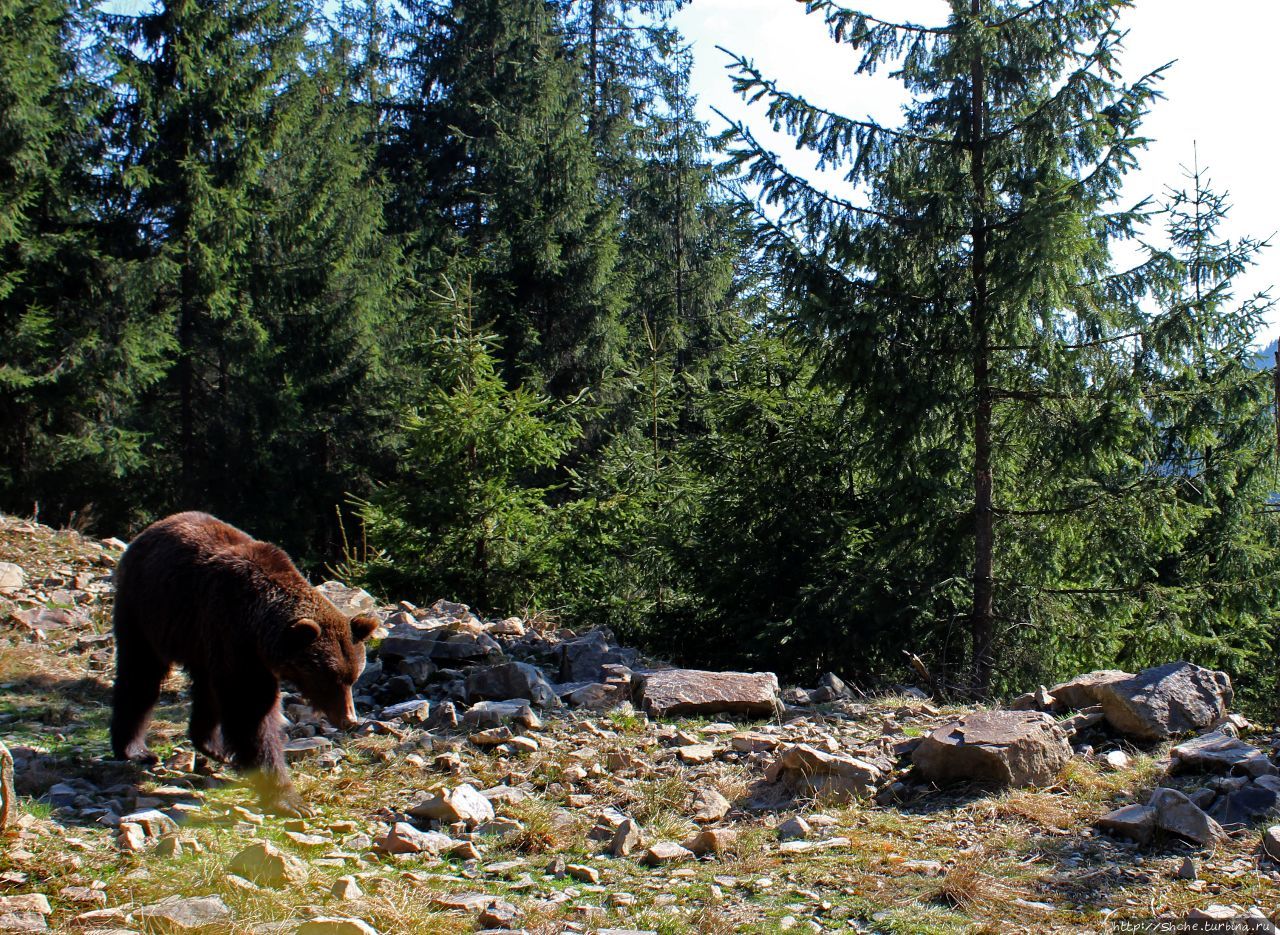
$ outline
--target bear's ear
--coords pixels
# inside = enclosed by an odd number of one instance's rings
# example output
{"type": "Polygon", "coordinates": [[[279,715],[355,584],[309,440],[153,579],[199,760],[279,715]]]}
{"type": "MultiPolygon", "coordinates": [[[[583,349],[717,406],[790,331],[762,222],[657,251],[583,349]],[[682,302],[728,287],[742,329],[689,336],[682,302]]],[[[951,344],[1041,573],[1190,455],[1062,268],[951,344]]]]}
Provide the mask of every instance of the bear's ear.
{"type": "Polygon", "coordinates": [[[312,644],[319,638],[321,632],[320,625],[312,618],[301,618],[294,621],[287,629],[284,634],[283,642],[286,653],[296,652],[312,644]]]}
{"type": "Polygon", "coordinates": [[[352,638],[355,643],[362,643],[370,637],[379,624],[377,618],[370,614],[362,614],[351,618],[350,623],[352,638]]]}

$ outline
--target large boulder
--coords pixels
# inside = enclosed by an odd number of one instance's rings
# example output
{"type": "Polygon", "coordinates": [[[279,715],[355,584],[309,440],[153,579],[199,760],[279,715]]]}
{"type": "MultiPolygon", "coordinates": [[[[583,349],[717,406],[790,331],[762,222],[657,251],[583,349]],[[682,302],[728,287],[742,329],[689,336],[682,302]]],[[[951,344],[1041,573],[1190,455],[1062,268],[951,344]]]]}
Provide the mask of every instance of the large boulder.
{"type": "Polygon", "coordinates": [[[713,714],[725,714],[752,717],[772,717],[782,710],[778,681],[773,673],[714,672],[684,669],[669,669],[634,675],[633,681],[633,698],[636,704],[654,717],[691,716],[713,714]]]}
{"type": "Polygon", "coordinates": [[[424,657],[455,662],[483,660],[501,655],[501,647],[493,638],[484,633],[465,629],[453,629],[450,625],[435,619],[417,620],[408,614],[396,615],[396,620],[379,646],[380,656],[403,658],[424,657]]]}
{"type": "Polygon", "coordinates": [[[540,707],[557,707],[561,704],[554,688],[537,667],[524,662],[508,662],[500,665],[481,667],[472,670],[466,680],[466,693],[468,701],[472,703],[483,700],[499,700],[525,699],[540,707]]]}
{"type": "Polygon", "coordinates": [[[883,773],[878,767],[860,758],[827,753],[807,744],[797,744],[785,748],[766,770],[765,777],[768,782],[781,782],[793,793],[818,797],[831,801],[847,801],[853,797],[872,794],[883,773]]]}
{"type": "Polygon", "coordinates": [[[1076,710],[1085,708],[1099,703],[1098,691],[1101,686],[1134,677],[1131,673],[1118,670],[1099,670],[1083,674],[1065,682],[1050,687],[1046,693],[1053,699],[1055,710],[1076,710]]]}
{"type": "Polygon", "coordinates": [[[1200,846],[1212,845],[1225,837],[1225,832],[1219,823],[1203,811],[1184,794],[1176,789],[1162,787],[1155,789],[1147,805],[1155,811],[1154,822],[1156,828],[1200,846]]]}
{"type": "Polygon", "coordinates": [[[562,683],[589,682],[607,682],[605,666],[612,665],[633,666],[638,656],[635,650],[613,646],[606,631],[595,629],[579,637],[561,643],[557,648],[559,667],[558,681],[562,683]]]}
{"type": "Polygon", "coordinates": [[[923,778],[939,785],[960,781],[977,781],[1003,786],[1043,786],[1053,782],[1062,766],[1071,758],[1072,750],[1065,734],[1048,715],[1038,712],[1010,711],[985,711],[966,715],[933,731],[913,751],[913,762],[923,778]]]}
{"type": "Polygon", "coordinates": [[[1170,750],[1171,762],[1170,773],[1202,771],[1221,773],[1227,772],[1254,777],[1266,775],[1279,776],[1280,772],[1261,750],[1237,738],[1220,731],[1212,731],[1177,745],[1170,750]]]}
{"type": "Polygon", "coordinates": [[[1208,727],[1226,714],[1233,692],[1229,676],[1224,672],[1206,669],[1187,662],[1176,662],[1144,670],[1127,678],[1102,682],[1093,689],[1107,720],[1113,729],[1136,740],[1159,741],[1180,734],[1208,727]]]}
{"type": "Polygon", "coordinates": [[[349,616],[372,612],[377,609],[377,602],[370,594],[362,589],[350,587],[338,581],[327,581],[315,588],[341,611],[349,616]]]}

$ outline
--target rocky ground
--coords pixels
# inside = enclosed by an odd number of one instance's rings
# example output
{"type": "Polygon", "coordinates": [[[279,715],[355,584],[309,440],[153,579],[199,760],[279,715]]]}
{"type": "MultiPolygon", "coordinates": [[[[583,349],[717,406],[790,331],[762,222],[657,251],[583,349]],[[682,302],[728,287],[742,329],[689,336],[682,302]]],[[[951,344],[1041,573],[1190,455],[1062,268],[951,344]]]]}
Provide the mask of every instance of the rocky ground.
{"type": "MultiPolygon", "coordinates": [[[[598,631],[577,634],[513,618],[482,621],[461,604],[377,607],[384,621],[356,699],[365,723],[351,735],[333,732],[295,697],[285,701],[294,779],[317,814],[304,820],[268,817],[234,776],[189,750],[182,675],[172,676],[151,734],[163,764],[147,771],[106,758],[112,663],[110,573],[123,545],[0,516],[0,738],[12,754],[16,794],[1,793],[0,931],[300,933],[600,932],[799,932],[1107,931],[1130,919],[1237,918],[1243,930],[1267,930],[1280,899],[1280,830],[1271,828],[1279,787],[1275,738],[1232,714],[1226,677],[1183,663],[1137,673],[1096,673],[1016,699],[1007,711],[952,707],[911,688],[890,696],[864,697],[831,676],[816,688],[779,690],[773,677],[662,669],[598,631]]],[[[375,606],[365,593],[326,584],[334,601],[351,610],[375,606]]]]}

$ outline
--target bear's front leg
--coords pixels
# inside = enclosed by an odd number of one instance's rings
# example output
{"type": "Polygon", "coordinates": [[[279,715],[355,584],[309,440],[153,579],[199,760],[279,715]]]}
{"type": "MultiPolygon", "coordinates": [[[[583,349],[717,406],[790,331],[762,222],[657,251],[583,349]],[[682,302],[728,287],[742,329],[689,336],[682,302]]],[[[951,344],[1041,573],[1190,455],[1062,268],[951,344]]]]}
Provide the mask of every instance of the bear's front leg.
{"type": "Polygon", "coordinates": [[[219,691],[219,700],[222,717],[221,725],[223,740],[234,756],[237,767],[248,773],[259,794],[262,805],[267,811],[291,817],[306,817],[312,813],[304,804],[290,781],[283,751],[283,732],[280,725],[278,684],[273,677],[271,685],[240,685],[235,693],[219,691]]]}

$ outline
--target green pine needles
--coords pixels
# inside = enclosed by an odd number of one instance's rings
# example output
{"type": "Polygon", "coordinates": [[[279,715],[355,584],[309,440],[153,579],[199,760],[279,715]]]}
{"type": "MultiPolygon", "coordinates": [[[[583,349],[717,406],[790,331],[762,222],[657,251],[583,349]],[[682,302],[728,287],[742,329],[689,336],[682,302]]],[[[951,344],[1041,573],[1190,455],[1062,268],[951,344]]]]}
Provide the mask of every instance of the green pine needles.
{"type": "MultiPolygon", "coordinates": [[[[1204,615],[1230,549],[1208,556],[1200,543],[1209,526],[1238,542],[1264,540],[1262,487],[1247,487],[1248,467],[1265,462],[1263,376],[1249,367],[1261,300],[1232,304],[1229,280],[1250,262],[1258,243],[1212,244],[1223,205],[1200,184],[1168,206],[1172,246],[1149,246],[1136,268],[1119,268],[1115,248],[1147,231],[1156,206],[1117,207],[1121,182],[1144,146],[1139,123],[1156,96],[1161,69],[1126,83],[1118,71],[1123,0],[1064,0],[1034,3],[956,0],[944,25],[890,23],[819,0],[808,5],[866,74],[888,65],[911,97],[899,127],[825,111],[778,87],[744,59],[736,59],[735,85],[825,169],[839,171],[843,189],[828,190],[790,170],[739,123],[730,154],[746,188],[758,191],[760,240],[783,272],[798,326],[819,360],[822,375],[842,392],[861,435],[850,454],[892,513],[881,536],[908,539],[934,563],[910,603],[920,611],[907,621],[914,643],[934,646],[950,679],[982,693],[1012,686],[1030,670],[1052,675],[1089,663],[1151,663],[1162,653],[1187,654],[1209,663],[1254,651],[1267,632],[1256,616],[1218,608],[1219,620],[1188,627],[1188,614],[1204,615]]],[[[1272,592],[1238,563],[1231,585],[1262,607],[1272,592]]]]}

